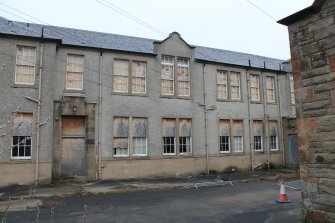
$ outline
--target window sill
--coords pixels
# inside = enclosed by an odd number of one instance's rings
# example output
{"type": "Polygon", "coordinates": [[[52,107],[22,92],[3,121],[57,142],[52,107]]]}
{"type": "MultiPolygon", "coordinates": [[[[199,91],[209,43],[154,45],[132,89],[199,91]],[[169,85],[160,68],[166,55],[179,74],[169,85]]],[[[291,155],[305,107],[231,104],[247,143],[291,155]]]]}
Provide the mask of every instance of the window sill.
{"type": "Polygon", "coordinates": [[[120,92],[112,92],[111,95],[126,96],[131,96],[144,97],[148,97],[150,96],[146,93],[144,94],[136,93],[120,92]]]}
{"type": "Polygon", "coordinates": [[[164,157],[169,157],[176,156],[175,152],[174,154],[163,154],[164,157]]]}
{"type": "Polygon", "coordinates": [[[86,96],[85,91],[78,91],[70,90],[72,91],[68,90],[65,90],[63,93],[63,97],[79,97],[86,98],[86,96]]]}
{"type": "Polygon", "coordinates": [[[160,95],[160,98],[171,99],[175,99],[188,100],[192,100],[192,97],[188,96],[182,96],[168,95],[160,95]]]}
{"type": "Polygon", "coordinates": [[[31,88],[29,89],[33,88],[31,89],[36,89],[39,87],[35,84],[31,85],[27,84],[14,84],[10,87],[15,88],[31,88]]]}
{"type": "Polygon", "coordinates": [[[12,156],[11,161],[30,161],[33,159],[31,157],[27,157],[26,159],[26,157],[14,158],[12,156]]]}
{"type": "Polygon", "coordinates": [[[180,153],[180,156],[183,157],[189,157],[193,155],[192,153],[180,153]]]}
{"type": "Polygon", "coordinates": [[[267,102],[268,105],[278,105],[278,103],[276,102],[267,102]]]}
{"type": "Polygon", "coordinates": [[[129,155],[113,155],[113,158],[129,158],[129,155]]]}
{"type": "Polygon", "coordinates": [[[243,103],[244,101],[243,100],[231,99],[217,99],[218,102],[238,102],[243,103]]]}
{"type": "Polygon", "coordinates": [[[251,104],[263,104],[263,102],[261,101],[250,101],[251,104]]]}

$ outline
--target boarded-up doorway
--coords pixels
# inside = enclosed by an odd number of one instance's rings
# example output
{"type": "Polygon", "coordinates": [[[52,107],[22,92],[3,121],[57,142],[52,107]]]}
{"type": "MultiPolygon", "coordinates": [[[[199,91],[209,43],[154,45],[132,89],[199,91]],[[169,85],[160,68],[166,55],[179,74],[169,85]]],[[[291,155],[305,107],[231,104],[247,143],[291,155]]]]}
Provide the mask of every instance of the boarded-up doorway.
{"type": "Polygon", "coordinates": [[[298,150],[297,135],[295,134],[290,134],[288,135],[289,151],[289,161],[291,165],[298,165],[299,163],[298,150]]]}
{"type": "Polygon", "coordinates": [[[85,176],[85,154],[86,156],[85,147],[86,147],[85,143],[86,139],[85,134],[85,117],[75,116],[62,116],[62,136],[61,149],[62,153],[61,162],[61,169],[62,175],[68,177],[81,176],[85,176]]]}

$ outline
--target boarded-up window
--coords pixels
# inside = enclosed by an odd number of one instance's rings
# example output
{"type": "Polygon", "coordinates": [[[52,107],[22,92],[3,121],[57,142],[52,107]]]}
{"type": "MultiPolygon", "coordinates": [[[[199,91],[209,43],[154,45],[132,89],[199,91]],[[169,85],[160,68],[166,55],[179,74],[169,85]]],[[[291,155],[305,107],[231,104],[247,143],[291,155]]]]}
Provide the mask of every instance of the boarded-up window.
{"type": "Polygon", "coordinates": [[[185,58],[178,58],[177,61],[177,67],[176,71],[177,75],[178,92],[178,96],[190,96],[190,83],[189,64],[189,60],[185,58]]]}
{"type": "Polygon", "coordinates": [[[146,92],[146,73],[147,67],[145,62],[133,61],[132,66],[132,93],[145,94],[146,92]]]}
{"type": "Polygon", "coordinates": [[[237,100],[241,99],[241,95],[240,78],[240,73],[236,72],[230,72],[230,83],[231,95],[231,99],[236,100],[237,100]]]}
{"type": "Polygon", "coordinates": [[[260,76],[255,74],[251,74],[250,77],[250,83],[251,99],[253,101],[260,101],[260,76]]]}
{"type": "Polygon", "coordinates": [[[217,70],[217,98],[220,99],[228,99],[228,72],[223,70],[217,70]]]}
{"type": "Polygon", "coordinates": [[[114,59],[113,76],[113,92],[120,92],[127,93],[128,91],[128,86],[129,78],[128,80],[129,74],[129,61],[125,60],[114,59]]]}
{"type": "Polygon", "coordinates": [[[143,156],[147,155],[147,119],[145,118],[133,118],[132,121],[132,126],[133,146],[133,155],[138,156],[143,156]]]}
{"type": "Polygon", "coordinates": [[[36,56],[36,48],[34,47],[21,46],[17,46],[16,60],[15,79],[15,84],[19,84],[34,85],[35,80],[35,76],[36,56]]]}
{"type": "Polygon", "coordinates": [[[129,133],[129,119],[124,117],[115,117],[113,123],[113,144],[114,156],[126,156],[128,155],[128,151],[129,145],[128,147],[129,139],[128,137],[129,133]]]}
{"type": "Polygon", "coordinates": [[[234,152],[243,152],[243,121],[241,120],[234,120],[233,123],[233,130],[232,128],[233,137],[234,141],[233,139],[234,152]]]}
{"type": "Polygon", "coordinates": [[[230,120],[219,120],[219,138],[220,143],[219,145],[221,154],[222,153],[226,153],[230,152],[230,120]]]}
{"type": "Polygon", "coordinates": [[[161,94],[164,95],[174,95],[174,58],[171,56],[164,56],[166,55],[162,56],[161,67],[161,94]]]}
{"type": "Polygon", "coordinates": [[[83,82],[84,62],[84,56],[80,55],[68,55],[67,60],[67,64],[66,83],[66,89],[75,90],[82,90],[83,88],[83,82]]]}
{"type": "Polygon", "coordinates": [[[174,119],[163,119],[162,122],[162,130],[163,144],[164,154],[167,155],[174,155],[175,153],[175,143],[176,125],[176,120],[174,119]]]}
{"type": "Polygon", "coordinates": [[[270,150],[278,150],[278,128],[277,121],[269,121],[269,128],[270,144],[270,150]]]}
{"type": "Polygon", "coordinates": [[[258,121],[253,121],[253,128],[254,144],[254,150],[257,151],[261,151],[263,150],[262,145],[263,129],[263,125],[262,121],[260,121],[256,120],[258,121]]]}
{"type": "Polygon", "coordinates": [[[32,127],[33,119],[32,121],[33,115],[30,113],[19,113],[15,115],[14,120],[13,130],[12,147],[12,159],[30,159],[31,157],[31,153],[32,139],[31,141],[32,133],[32,127]]]}
{"type": "Polygon", "coordinates": [[[179,119],[179,151],[181,154],[190,153],[192,152],[192,145],[191,141],[192,129],[191,119],[179,119]]]}
{"type": "Polygon", "coordinates": [[[274,77],[272,77],[269,76],[267,77],[266,78],[267,95],[267,101],[270,102],[275,102],[275,82],[274,77]]]}
{"type": "Polygon", "coordinates": [[[291,100],[291,104],[293,105],[295,104],[295,100],[294,87],[294,81],[293,74],[290,74],[289,78],[290,90],[291,100]]]}

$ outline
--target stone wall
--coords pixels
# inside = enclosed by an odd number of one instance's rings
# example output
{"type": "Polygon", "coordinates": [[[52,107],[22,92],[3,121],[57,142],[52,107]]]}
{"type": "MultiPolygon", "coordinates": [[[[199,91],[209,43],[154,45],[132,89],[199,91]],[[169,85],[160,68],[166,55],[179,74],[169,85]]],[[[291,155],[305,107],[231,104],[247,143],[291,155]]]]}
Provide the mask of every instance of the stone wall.
{"type": "Polygon", "coordinates": [[[308,16],[293,24],[289,25],[289,32],[291,48],[292,66],[292,70],[294,75],[296,100],[297,118],[298,141],[300,161],[300,173],[302,181],[302,196],[304,211],[304,217],[306,222],[335,222],[335,25],[334,21],[335,11],[335,1],[324,1],[323,5],[318,13],[308,16]]]}

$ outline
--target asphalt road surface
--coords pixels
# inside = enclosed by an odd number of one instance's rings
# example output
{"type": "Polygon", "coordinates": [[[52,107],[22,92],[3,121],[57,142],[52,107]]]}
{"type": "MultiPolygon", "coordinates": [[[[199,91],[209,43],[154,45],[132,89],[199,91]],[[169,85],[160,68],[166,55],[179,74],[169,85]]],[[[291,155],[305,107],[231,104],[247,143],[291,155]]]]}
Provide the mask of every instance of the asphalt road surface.
{"type": "MultiPolygon", "coordinates": [[[[43,200],[43,205],[40,210],[35,209],[23,212],[9,212],[7,218],[8,223],[48,222],[61,223],[69,222],[74,223],[87,223],[91,222],[98,223],[137,223],[190,222],[194,223],[215,222],[234,223],[247,222],[256,223],[260,222],[273,223],[282,222],[289,223],[300,222],[301,210],[301,191],[286,188],[286,192],[292,203],[284,204],[278,204],[273,201],[279,196],[279,187],[276,182],[250,182],[248,183],[237,183],[232,186],[230,185],[210,187],[206,187],[172,190],[138,192],[120,193],[80,197],[49,198],[43,200]]],[[[1,218],[5,213],[1,213],[1,218]]]]}

